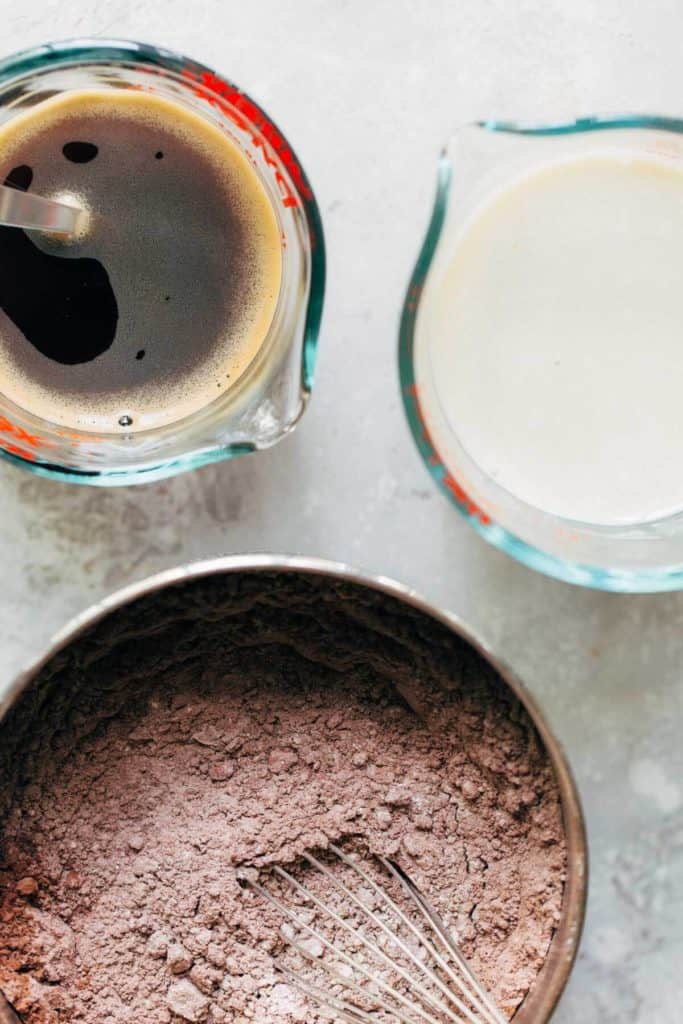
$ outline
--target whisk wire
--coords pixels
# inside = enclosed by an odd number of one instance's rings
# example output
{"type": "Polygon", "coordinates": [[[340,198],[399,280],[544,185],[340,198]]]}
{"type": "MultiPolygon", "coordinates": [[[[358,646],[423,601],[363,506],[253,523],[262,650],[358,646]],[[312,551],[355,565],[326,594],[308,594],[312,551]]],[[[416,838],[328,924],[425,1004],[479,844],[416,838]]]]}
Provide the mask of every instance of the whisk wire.
{"type": "MultiPolygon", "coordinates": [[[[311,995],[325,1007],[325,1003],[334,1010],[336,1016],[341,1015],[344,1020],[357,1024],[360,1022],[372,1024],[376,1024],[376,1020],[368,1013],[357,1007],[353,1007],[349,1004],[315,985],[288,968],[278,966],[278,970],[306,994],[311,995]]],[[[328,1019],[334,1019],[331,1015],[328,1019]]]]}
{"type": "Polygon", "coordinates": [[[402,885],[449,953],[457,963],[475,994],[469,994],[469,998],[477,1005],[481,1004],[482,1012],[488,1012],[491,1018],[491,1024],[507,1024],[507,1020],[497,1008],[474,974],[465,958],[456,944],[449,930],[441,918],[412,880],[399,866],[380,856],[380,861],[391,874],[402,885]]]}
{"type": "Polygon", "coordinates": [[[290,928],[281,930],[285,942],[306,962],[325,972],[330,984],[307,976],[275,961],[273,966],[305,994],[316,1001],[326,1019],[354,1024],[375,1024],[388,1018],[402,1024],[508,1024],[467,963],[449,929],[403,868],[380,855],[375,859],[408,896],[413,909],[409,915],[361,865],[332,843],[328,850],[370,888],[357,893],[337,877],[332,868],[308,851],[303,854],[306,863],[331,883],[332,889],[344,897],[343,902],[329,904],[279,864],[272,867],[272,874],[337,927],[330,939],[320,928],[309,910],[298,913],[286,905],[284,892],[279,899],[258,881],[245,877],[244,882],[298,928],[296,933],[290,928]],[[350,954],[337,945],[342,931],[353,938],[350,954]],[[401,979],[400,983],[379,968],[378,964],[401,979]],[[302,939],[302,933],[312,937],[318,947],[302,939]],[[427,931],[417,923],[416,911],[427,926],[427,931]],[[396,952],[389,956],[387,939],[396,952]],[[364,922],[372,926],[368,935],[364,922]],[[324,952],[334,955],[331,962],[324,952]]]}
{"type": "MultiPolygon", "coordinates": [[[[463,1018],[454,1014],[452,1010],[434,995],[427,990],[423,984],[409,974],[407,970],[393,960],[375,943],[370,940],[359,930],[353,927],[281,867],[276,866],[273,871],[284,879],[293,887],[344,930],[362,944],[369,952],[379,959],[391,970],[399,974],[408,984],[412,990],[418,994],[429,1007],[445,1015],[455,1024],[463,1024],[463,1018]]],[[[471,1024],[481,1023],[464,1007],[465,1017],[471,1024]]],[[[363,904],[363,908],[375,923],[382,924],[363,904]]],[[[406,953],[415,963],[420,963],[411,951],[406,948],[406,953]]],[[[372,979],[377,980],[374,974],[372,979]]]]}
{"type": "MultiPolygon", "coordinates": [[[[419,1017],[428,1024],[439,1024],[438,1020],[426,1011],[411,1001],[381,978],[377,976],[356,961],[343,950],[338,947],[322,933],[315,929],[258,883],[250,881],[246,883],[295,924],[319,941],[339,959],[345,963],[355,972],[366,978],[369,982],[379,988],[409,1010],[414,1015],[411,1019],[390,1006],[386,1008],[406,1024],[415,1024],[415,1015],[419,1017]]],[[[334,973],[340,983],[359,992],[362,996],[368,993],[351,980],[333,971],[325,961],[320,961],[293,939],[285,936],[285,942],[296,949],[308,959],[314,961],[328,973],[334,973]]],[[[295,974],[288,968],[276,963],[277,970],[289,970],[290,974],[295,974]]],[[[313,983],[307,981],[308,986],[313,983]]]]}
{"type": "MultiPolygon", "coordinates": [[[[388,927],[384,921],[369,908],[350,890],[324,865],[310,854],[305,853],[304,857],[327,877],[336,888],[340,891],[371,920],[374,924],[378,925],[391,942],[395,944],[428,979],[435,983],[448,998],[452,1000],[459,1010],[467,1014],[467,1010],[448,989],[429,967],[421,961],[405,942],[388,927]]],[[[403,921],[402,913],[378,886],[379,894],[403,921]]],[[[426,940],[415,929],[416,935],[421,945],[426,945],[426,940]]],[[[478,1024],[475,1017],[469,1017],[473,1024],[478,1024]]],[[[397,965],[391,960],[392,969],[397,970],[397,965]]],[[[357,867],[351,862],[351,867],[357,867]]],[[[409,920],[405,919],[406,923],[410,924],[409,920]]]]}
{"type": "MultiPolygon", "coordinates": [[[[495,1016],[487,999],[481,1000],[475,988],[473,993],[429,940],[385,891],[365,870],[334,844],[330,844],[331,851],[345,864],[357,873],[388,906],[418,941],[465,998],[469,1000],[484,1018],[487,1024],[500,1024],[500,1018],[495,1016]]],[[[428,976],[467,1019],[472,1024],[480,1024],[479,1020],[425,963],[416,958],[400,939],[378,919],[380,925],[390,937],[411,959],[422,972],[428,976]]],[[[338,887],[344,889],[355,903],[367,911],[363,904],[338,881],[323,865],[317,864],[338,887]]],[[[393,869],[392,863],[382,857],[378,859],[402,885],[403,880],[399,872],[393,869]]],[[[465,969],[469,979],[471,973],[466,962],[458,949],[456,958],[459,966],[465,969]]],[[[305,857],[313,862],[312,856],[306,852],[305,857]]],[[[413,890],[408,890],[414,899],[413,890]]],[[[449,944],[448,949],[453,950],[449,944]]]]}
{"type": "MultiPolygon", "coordinates": [[[[294,940],[288,940],[303,956],[314,962],[319,966],[340,985],[358,994],[362,997],[368,997],[368,992],[363,987],[353,980],[342,975],[323,960],[318,961],[315,957],[294,940]]],[[[356,965],[355,969],[360,971],[373,985],[380,987],[403,1005],[408,1007],[424,1021],[434,1024],[440,1024],[437,1020],[418,1006],[410,1002],[407,998],[380,979],[356,965]]],[[[402,1011],[391,1005],[374,991],[371,998],[377,1007],[386,1011],[402,1024],[416,1024],[416,1016],[407,1017],[402,1011]]],[[[355,1010],[360,1010],[358,1006],[354,1005],[355,1010]]],[[[373,1021],[377,1018],[371,1017],[373,1021]]]]}

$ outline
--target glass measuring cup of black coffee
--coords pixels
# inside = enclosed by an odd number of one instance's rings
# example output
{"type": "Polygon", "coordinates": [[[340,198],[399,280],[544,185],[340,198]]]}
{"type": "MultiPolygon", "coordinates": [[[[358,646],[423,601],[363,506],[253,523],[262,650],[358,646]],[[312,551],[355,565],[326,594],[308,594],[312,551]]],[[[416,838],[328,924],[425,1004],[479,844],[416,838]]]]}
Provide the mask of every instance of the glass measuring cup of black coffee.
{"type": "Polygon", "coordinates": [[[85,230],[70,238],[0,227],[0,455],[38,474],[92,484],[126,484],[164,477],[199,465],[271,446],[295,426],[311,391],[324,288],[325,258],[320,216],[312,189],[291,147],[263,110],[239,89],[207,68],[176,54],[137,43],[95,40],[47,45],[0,63],[0,178],[16,189],[82,206],[86,209],[85,230]]]}

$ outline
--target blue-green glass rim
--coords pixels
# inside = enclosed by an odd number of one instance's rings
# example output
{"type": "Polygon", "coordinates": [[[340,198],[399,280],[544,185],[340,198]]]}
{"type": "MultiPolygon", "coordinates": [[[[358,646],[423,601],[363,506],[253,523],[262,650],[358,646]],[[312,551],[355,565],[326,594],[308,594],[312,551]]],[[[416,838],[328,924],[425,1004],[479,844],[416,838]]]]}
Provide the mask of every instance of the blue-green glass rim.
{"type": "MultiPolygon", "coordinates": [[[[294,149],[279,126],[251,95],[222,74],[180,53],[133,40],[85,38],[53,42],[19,52],[0,61],[0,85],[5,85],[9,80],[49,67],[101,62],[142,64],[177,72],[188,70],[198,75],[209,73],[240,93],[279,134],[301,170],[301,179],[309,195],[300,194],[309,237],[311,258],[309,293],[305,318],[301,370],[301,388],[306,400],[312,391],[326,280],[326,253],[321,214],[311,183],[294,149]]],[[[163,479],[190,469],[251,453],[256,450],[254,445],[240,443],[192,453],[146,466],[119,470],[84,471],[39,461],[30,461],[0,448],[0,458],[42,477],[90,485],[117,486],[163,479]]]]}
{"type": "MultiPolygon", "coordinates": [[[[399,379],[404,410],[417,448],[429,473],[440,489],[470,524],[486,541],[530,568],[562,581],[598,590],[626,593],[653,593],[683,589],[683,564],[660,569],[620,570],[564,560],[531,545],[481,513],[450,474],[426,429],[417,398],[414,368],[414,340],[420,297],[439,242],[449,204],[454,169],[444,150],[439,158],[436,194],[429,225],[408,286],[400,320],[398,353],[399,379]]],[[[559,124],[529,124],[508,121],[484,120],[474,122],[475,126],[487,131],[541,137],[559,136],[614,129],[648,129],[683,134],[683,119],[643,114],[619,114],[586,117],[559,124]]]]}

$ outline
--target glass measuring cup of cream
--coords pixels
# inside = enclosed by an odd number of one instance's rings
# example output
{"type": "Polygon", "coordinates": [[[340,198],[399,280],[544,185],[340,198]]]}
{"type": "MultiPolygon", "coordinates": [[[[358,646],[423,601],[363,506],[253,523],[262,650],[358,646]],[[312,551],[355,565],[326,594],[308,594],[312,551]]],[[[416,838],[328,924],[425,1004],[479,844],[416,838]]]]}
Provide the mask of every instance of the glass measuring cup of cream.
{"type": "Polygon", "coordinates": [[[431,224],[408,291],[401,324],[400,365],[404,402],[415,439],[432,475],[483,537],[532,567],[570,581],[615,590],[673,590],[683,583],[683,442],[683,326],[679,309],[683,278],[683,122],[659,117],[586,118],[566,125],[534,126],[485,121],[461,128],[442,154],[431,224]]]}

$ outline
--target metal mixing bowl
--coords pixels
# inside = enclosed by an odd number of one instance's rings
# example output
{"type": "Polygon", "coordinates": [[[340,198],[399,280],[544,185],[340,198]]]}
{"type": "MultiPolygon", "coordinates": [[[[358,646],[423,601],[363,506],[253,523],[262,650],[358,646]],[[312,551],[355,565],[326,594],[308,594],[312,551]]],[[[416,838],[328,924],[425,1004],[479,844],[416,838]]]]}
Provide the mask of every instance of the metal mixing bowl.
{"type": "MultiPolygon", "coordinates": [[[[155,600],[172,587],[175,601],[179,588],[194,599],[201,590],[194,614],[205,617],[205,625],[220,629],[220,621],[202,589],[211,588],[221,595],[223,606],[245,577],[260,574],[276,582],[279,577],[296,575],[307,581],[314,578],[321,595],[341,589],[347,597],[357,591],[359,600],[367,601],[372,594],[386,596],[388,606],[394,603],[439,623],[473,648],[488,661],[526,709],[545,746],[554,769],[561,798],[568,853],[567,872],[561,918],[539,978],[515,1015],[515,1024],[547,1024],[568,979],[575,958],[584,919],[587,887],[587,845],[583,818],[577,790],[564,753],[532,697],[509,668],[498,659],[477,636],[456,617],[433,606],[406,587],[386,578],[363,575],[341,564],[315,559],[260,555],[217,558],[164,572],[118,591],[71,622],[55,636],[44,654],[0,692],[0,726],[12,709],[12,729],[3,742],[19,746],[23,741],[15,718],[44,701],[45,692],[36,691],[46,675],[60,678],[54,668],[77,643],[85,649],[98,628],[111,624],[116,631],[118,621],[134,621],[138,632],[153,638],[155,630],[155,600]]],[[[0,772],[9,772],[15,759],[11,750],[3,756],[0,742],[0,772]]],[[[15,1016],[3,1009],[0,992],[0,1023],[14,1024],[15,1016]]]]}

